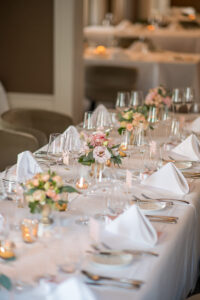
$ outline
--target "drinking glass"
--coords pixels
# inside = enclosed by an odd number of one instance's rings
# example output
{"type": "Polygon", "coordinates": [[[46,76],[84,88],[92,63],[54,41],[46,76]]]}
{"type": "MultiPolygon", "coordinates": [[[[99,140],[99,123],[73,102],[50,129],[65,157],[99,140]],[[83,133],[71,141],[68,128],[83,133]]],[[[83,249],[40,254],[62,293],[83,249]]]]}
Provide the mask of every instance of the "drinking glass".
{"type": "Polygon", "coordinates": [[[132,91],[131,94],[129,103],[129,107],[136,109],[137,107],[142,105],[144,100],[143,96],[143,92],[141,91],[132,91]]]}
{"type": "Polygon", "coordinates": [[[47,155],[50,160],[53,161],[53,165],[55,163],[57,166],[60,161],[62,164],[62,157],[63,149],[65,141],[65,137],[59,133],[53,133],[51,134],[50,134],[48,147],[47,151],[47,155]]]}
{"type": "Polygon", "coordinates": [[[184,102],[187,106],[188,113],[189,112],[191,108],[194,101],[194,89],[190,87],[186,87],[183,92],[183,100],[184,102]]]}
{"type": "Polygon", "coordinates": [[[179,143],[181,140],[180,122],[176,119],[173,119],[171,125],[171,130],[170,137],[171,141],[176,142],[174,143],[179,143]]]}
{"type": "Polygon", "coordinates": [[[112,215],[118,215],[124,211],[127,207],[128,204],[129,206],[129,202],[128,200],[126,187],[119,183],[115,185],[111,185],[107,200],[107,205],[108,211],[110,211],[112,215]]]}
{"type": "Polygon", "coordinates": [[[118,92],[117,95],[116,103],[115,106],[116,110],[121,112],[125,110],[128,106],[128,104],[130,100],[130,93],[128,92],[118,92]]]}
{"type": "Polygon", "coordinates": [[[173,112],[178,112],[183,103],[183,93],[182,89],[178,88],[174,88],[176,89],[173,89],[172,94],[173,112]]]}
{"type": "Polygon", "coordinates": [[[84,113],[84,115],[83,128],[86,130],[93,130],[94,128],[94,126],[92,116],[92,112],[90,111],[88,111],[84,113]]]}
{"type": "Polygon", "coordinates": [[[154,106],[150,106],[148,114],[148,122],[151,123],[156,123],[158,120],[158,108],[154,106]]]}
{"type": "Polygon", "coordinates": [[[67,133],[65,136],[65,140],[63,150],[63,155],[68,156],[68,163],[69,167],[71,165],[73,166],[78,158],[79,157],[79,153],[82,146],[82,143],[79,137],[74,135],[73,133],[67,133]]]}

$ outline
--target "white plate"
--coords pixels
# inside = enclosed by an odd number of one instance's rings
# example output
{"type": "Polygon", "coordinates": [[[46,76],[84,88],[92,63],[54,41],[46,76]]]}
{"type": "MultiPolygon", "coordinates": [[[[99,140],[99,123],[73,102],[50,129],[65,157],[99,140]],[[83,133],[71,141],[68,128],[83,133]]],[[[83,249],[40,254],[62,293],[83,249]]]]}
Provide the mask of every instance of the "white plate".
{"type": "Polygon", "coordinates": [[[147,202],[149,201],[145,202],[141,202],[137,203],[137,204],[143,212],[154,212],[159,211],[163,209],[164,209],[169,206],[169,203],[166,202],[152,201],[147,202]]]}
{"type": "Polygon", "coordinates": [[[124,253],[125,254],[107,255],[102,255],[98,254],[92,255],[90,257],[90,261],[94,264],[100,266],[117,267],[125,266],[131,263],[133,259],[133,255],[124,253]]]}
{"type": "Polygon", "coordinates": [[[185,170],[191,168],[192,166],[192,162],[182,162],[177,161],[173,163],[175,164],[175,165],[178,169],[182,170],[185,170]]]}

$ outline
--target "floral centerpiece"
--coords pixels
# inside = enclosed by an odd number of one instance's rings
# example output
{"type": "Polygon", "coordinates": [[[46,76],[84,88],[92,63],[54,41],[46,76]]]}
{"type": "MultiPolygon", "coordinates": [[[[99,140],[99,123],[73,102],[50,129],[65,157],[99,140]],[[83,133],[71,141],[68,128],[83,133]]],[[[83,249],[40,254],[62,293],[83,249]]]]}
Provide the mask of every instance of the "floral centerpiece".
{"type": "Polygon", "coordinates": [[[135,109],[132,108],[119,114],[119,117],[120,127],[118,130],[119,134],[121,134],[125,131],[132,132],[136,129],[139,128],[141,128],[145,130],[149,127],[149,123],[147,119],[148,117],[148,108],[145,106],[140,106],[135,109]]]}
{"type": "Polygon", "coordinates": [[[107,161],[109,161],[113,163],[118,165],[122,163],[121,158],[118,151],[119,147],[119,145],[114,145],[111,140],[112,139],[108,138],[109,133],[105,133],[100,131],[93,133],[90,135],[88,135],[84,132],[81,133],[81,136],[84,140],[84,146],[81,152],[78,162],[84,165],[90,166],[93,164],[97,163],[103,165],[107,163],[107,161]]]}
{"type": "Polygon", "coordinates": [[[68,198],[68,193],[76,192],[79,193],[76,189],[70,186],[64,186],[62,178],[54,172],[49,171],[48,173],[39,173],[25,183],[25,199],[27,202],[31,213],[38,213],[42,212],[43,216],[42,223],[48,224],[50,221],[49,216],[51,209],[65,210],[67,208],[68,198]]]}
{"type": "Polygon", "coordinates": [[[146,97],[145,100],[145,104],[148,106],[154,106],[158,108],[162,106],[167,106],[168,108],[171,106],[172,102],[172,100],[170,96],[170,92],[165,88],[163,86],[159,86],[155,88],[149,90],[149,92],[146,97]]]}

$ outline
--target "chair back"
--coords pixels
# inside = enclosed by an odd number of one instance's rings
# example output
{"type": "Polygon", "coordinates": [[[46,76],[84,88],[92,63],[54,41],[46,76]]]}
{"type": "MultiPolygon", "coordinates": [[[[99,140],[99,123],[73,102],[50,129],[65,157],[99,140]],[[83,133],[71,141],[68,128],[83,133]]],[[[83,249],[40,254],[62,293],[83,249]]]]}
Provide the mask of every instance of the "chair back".
{"type": "Polygon", "coordinates": [[[0,163],[0,171],[2,171],[8,166],[16,163],[17,159],[17,155],[21,152],[28,150],[32,152],[36,151],[39,147],[39,145],[37,139],[33,136],[29,134],[4,129],[0,129],[0,158],[1,156],[0,163]]]}
{"type": "Polygon", "coordinates": [[[135,84],[137,76],[137,71],[133,68],[117,66],[100,66],[94,65],[96,66],[86,66],[85,71],[85,96],[90,100],[96,102],[111,102],[115,103],[118,90],[119,91],[130,91],[134,89],[135,84]]]}

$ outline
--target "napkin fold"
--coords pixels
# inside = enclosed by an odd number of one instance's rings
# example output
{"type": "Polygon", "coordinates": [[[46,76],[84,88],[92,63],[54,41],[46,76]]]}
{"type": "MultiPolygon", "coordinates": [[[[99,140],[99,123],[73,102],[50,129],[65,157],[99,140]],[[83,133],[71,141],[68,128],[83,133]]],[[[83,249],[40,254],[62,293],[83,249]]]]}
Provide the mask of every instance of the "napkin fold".
{"type": "Polygon", "coordinates": [[[149,186],[166,190],[174,193],[177,194],[183,195],[188,193],[189,191],[189,187],[187,182],[185,178],[182,174],[176,167],[173,163],[168,163],[159,170],[147,178],[142,181],[142,184],[149,186]]]}
{"type": "Polygon", "coordinates": [[[112,123],[110,114],[106,107],[102,104],[99,104],[96,109],[93,111],[92,116],[92,123],[93,123],[95,127],[99,128],[107,126],[110,126],[112,123]]]}
{"type": "Polygon", "coordinates": [[[194,161],[199,161],[200,159],[200,143],[197,137],[193,134],[192,134],[181,143],[173,149],[172,149],[171,153],[173,157],[173,153],[184,156],[189,160],[194,161]]]}
{"type": "Polygon", "coordinates": [[[33,155],[30,151],[25,151],[19,154],[18,153],[17,164],[17,171],[16,169],[17,181],[20,182],[24,182],[27,180],[32,178],[35,174],[43,172],[43,170],[35,159],[33,155]]]}
{"type": "Polygon", "coordinates": [[[104,226],[93,219],[90,219],[89,229],[91,238],[98,243],[103,242],[112,248],[119,249],[141,249],[153,247],[157,242],[158,239],[156,231],[148,219],[144,215],[137,205],[132,205],[129,209],[115,219],[107,222],[104,226]]]}
{"type": "Polygon", "coordinates": [[[72,278],[69,279],[65,281],[59,285],[51,292],[45,297],[45,300],[64,300],[68,299],[79,300],[95,300],[95,298],[93,294],[89,288],[77,278],[72,277],[72,278]]]}
{"type": "Polygon", "coordinates": [[[70,151],[79,151],[82,145],[82,141],[81,141],[79,132],[78,131],[75,126],[69,126],[64,132],[62,136],[66,137],[65,138],[65,150],[68,149],[70,151]]]}
{"type": "Polygon", "coordinates": [[[200,117],[197,118],[193,121],[186,125],[186,129],[195,133],[200,133],[200,117]]]}
{"type": "Polygon", "coordinates": [[[150,222],[141,211],[137,205],[132,205],[131,207],[113,221],[106,225],[105,231],[117,236],[118,242],[122,243],[128,241],[129,245],[133,247],[135,246],[142,247],[154,247],[157,242],[157,233],[156,231],[150,222]]]}

